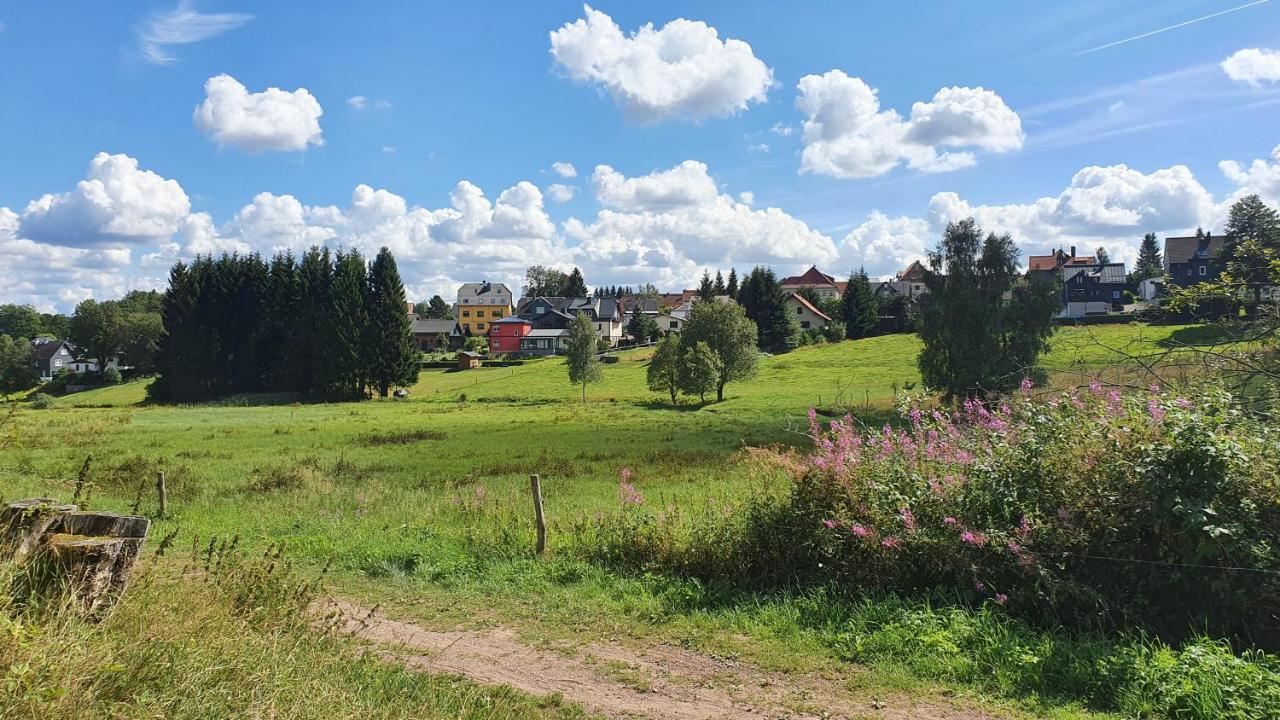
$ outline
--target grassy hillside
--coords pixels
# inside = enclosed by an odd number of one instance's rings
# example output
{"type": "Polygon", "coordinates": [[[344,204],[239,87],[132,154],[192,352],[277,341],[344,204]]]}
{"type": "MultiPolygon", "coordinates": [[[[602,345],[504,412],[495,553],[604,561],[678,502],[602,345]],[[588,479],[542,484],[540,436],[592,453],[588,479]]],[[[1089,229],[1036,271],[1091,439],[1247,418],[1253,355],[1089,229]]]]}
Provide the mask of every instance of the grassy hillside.
{"type": "MultiPolygon", "coordinates": [[[[811,347],[763,360],[757,378],[728,386],[725,402],[698,407],[685,398],[677,409],[645,387],[646,350],[623,354],[581,403],[558,358],[511,368],[423,372],[409,399],[326,405],[263,405],[264,398],[233,398],[218,404],[170,407],[146,405],[144,381],[62,397],[50,411],[20,410],[15,419],[18,440],[0,454],[0,495],[71,497],[79,470],[88,456],[91,505],[125,512],[140,498],[140,511],[154,514],[153,477],[166,472],[172,513],[154,526],[157,536],[179,527],[184,544],[237,534],[250,548],[284,540],[292,557],[311,564],[335,561],[334,582],[350,594],[419,615],[426,605],[432,623],[514,622],[536,637],[647,636],[784,667],[818,668],[831,661],[785,609],[766,600],[686,612],[680,583],[620,578],[569,559],[539,564],[529,558],[528,473],[542,474],[549,517],[551,555],[563,553],[582,519],[618,506],[618,473],[628,467],[637,486],[656,507],[728,507],[759,481],[742,447],[798,441],[808,407],[851,407],[879,422],[897,389],[917,382],[918,338],[903,335],[811,347]]],[[[1061,383],[1115,365],[1120,354],[1156,354],[1190,332],[1186,328],[1115,325],[1063,330],[1045,361],[1061,383]]]]}

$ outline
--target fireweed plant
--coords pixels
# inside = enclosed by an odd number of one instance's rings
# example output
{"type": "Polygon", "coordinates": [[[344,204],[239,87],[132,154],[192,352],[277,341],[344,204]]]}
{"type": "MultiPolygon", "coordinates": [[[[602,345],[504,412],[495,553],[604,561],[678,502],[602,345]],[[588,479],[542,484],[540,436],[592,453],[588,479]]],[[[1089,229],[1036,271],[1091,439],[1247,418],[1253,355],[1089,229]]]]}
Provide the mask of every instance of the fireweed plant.
{"type": "Polygon", "coordinates": [[[1280,432],[1235,411],[1227,395],[1209,388],[1185,397],[1154,386],[1137,394],[1095,384],[1077,391],[1033,399],[1029,381],[1015,397],[992,404],[970,401],[954,412],[922,409],[919,397],[902,399],[903,425],[864,430],[850,417],[823,422],[810,410],[811,453],[770,452],[770,460],[793,476],[794,484],[774,536],[789,538],[796,574],[862,587],[904,592],[943,591],[964,601],[998,605],[1029,619],[1105,629],[1136,626],[1170,637],[1204,630],[1269,648],[1280,647],[1280,483],[1280,432]]]}

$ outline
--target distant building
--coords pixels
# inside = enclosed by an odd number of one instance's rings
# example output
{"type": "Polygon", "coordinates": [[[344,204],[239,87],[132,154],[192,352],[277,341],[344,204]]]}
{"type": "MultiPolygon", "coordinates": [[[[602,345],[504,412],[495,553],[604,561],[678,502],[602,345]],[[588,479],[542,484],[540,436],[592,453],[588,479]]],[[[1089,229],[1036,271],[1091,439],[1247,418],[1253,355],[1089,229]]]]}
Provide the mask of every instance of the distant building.
{"type": "Polygon", "coordinates": [[[909,299],[914,298],[927,294],[928,290],[924,282],[924,275],[927,269],[918,261],[913,261],[905,270],[896,273],[894,280],[882,282],[875,287],[876,294],[882,296],[898,296],[909,299]]]}
{"type": "Polygon", "coordinates": [[[567,353],[569,329],[548,329],[532,329],[520,341],[520,351],[521,355],[538,356],[557,355],[567,353]]]}
{"type": "Polygon", "coordinates": [[[522,299],[514,314],[532,322],[532,330],[551,329],[568,329],[578,314],[588,315],[599,337],[612,346],[620,343],[624,332],[624,316],[621,303],[615,298],[594,298],[537,297],[522,299]]]}
{"type": "Polygon", "coordinates": [[[1051,279],[1059,275],[1063,267],[1076,266],[1090,266],[1097,265],[1096,257],[1092,256],[1076,256],[1076,246],[1071,246],[1069,253],[1060,248],[1047,255],[1033,255],[1028,257],[1028,278],[1034,278],[1051,279]]]}
{"type": "Polygon", "coordinates": [[[454,313],[464,335],[485,335],[491,322],[511,315],[513,308],[513,294],[503,283],[486,282],[464,283],[458,290],[454,313]]]}
{"type": "Polygon", "coordinates": [[[1062,304],[1061,317],[1081,318],[1091,314],[1100,314],[1123,310],[1124,304],[1123,292],[1126,280],[1125,264],[1121,263],[1109,263],[1102,265],[1086,265],[1068,264],[1060,269],[1062,281],[1062,304]]]}
{"type": "Polygon", "coordinates": [[[32,355],[34,365],[42,380],[49,380],[59,371],[63,369],[69,369],[75,358],[73,349],[68,342],[44,338],[32,341],[32,355]]]}
{"type": "Polygon", "coordinates": [[[516,316],[509,317],[500,319],[489,324],[488,337],[490,354],[519,354],[522,350],[522,340],[532,329],[532,321],[516,316]]]}
{"type": "Polygon", "coordinates": [[[1171,284],[1181,287],[1186,287],[1202,282],[1214,281],[1226,267],[1222,255],[1226,245],[1227,237],[1207,234],[1203,236],[1169,237],[1165,238],[1163,260],[1166,273],[1171,284]]]}
{"type": "Polygon", "coordinates": [[[478,353],[470,351],[462,351],[457,354],[457,367],[460,370],[475,369],[482,367],[482,355],[478,353]]]}
{"type": "Polygon", "coordinates": [[[816,266],[812,266],[800,275],[783,278],[780,282],[781,288],[786,293],[796,292],[803,289],[812,290],[820,299],[825,300],[836,298],[842,295],[847,282],[838,281],[833,277],[818,270],[816,266]]]}
{"type": "Polygon", "coordinates": [[[790,292],[786,299],[787,309],[793,314],[801,330],[823,329],[831,322],[832,318],[821,311],[802,295],[796,292],[790,292]]]}
{"type": "Polygon", "coordinates": [[[418,349],[425,352],[431,352],[457,346],[461,344],[464,333],[458,322],[454,319],[435,319],[423,318],[411,313],[411,331],[418,349]]]}

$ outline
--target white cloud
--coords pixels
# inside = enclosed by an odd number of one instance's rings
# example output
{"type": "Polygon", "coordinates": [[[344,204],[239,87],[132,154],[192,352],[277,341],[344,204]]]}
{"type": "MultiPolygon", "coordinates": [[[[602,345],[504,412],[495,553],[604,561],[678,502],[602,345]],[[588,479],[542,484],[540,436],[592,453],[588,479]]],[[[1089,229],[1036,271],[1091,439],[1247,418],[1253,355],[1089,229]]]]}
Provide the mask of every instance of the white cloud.
{"type": "Polygon", "coordinates": [[[756,209],[750,206],[754,198],[748,192],[736,200],[718,191],[703,162],[686,161],[673,168],[638,177],[627,178],[608,166],[598,166],[592,177],[598,200],[605,206],[590,223],[571,218],[563,224],[567,238],[578,241],[574,262],[591,275],[624,284],[651,282],[664,287],[680,287],[695,280],[705,266],[776,264],[788,267],[833,261],[838,255],[831,239],[777,208],[756,209]]]}
{"type": "Polygon", "coordinates": [[[1251,48],[1241,50],[1222,61],[1221,68],[1233,81],[1244,82],[1255,87],[1268,83],[1280,82],[1280,50],[1251,48]]]}
{"type": "Polygon", "coordinates": [[[554,183],[547,187],[547,196],[555,202],[562,203],[567,202],[573,198],[579,188],[559,183],[554,183]]]}
{"type": "Polygon", "coordinates": [[[253,15],[241,13],[202,13],[196,10],[194,0],[181,0],[176,7],[170,10],[155,13],[137,29],[140,49],[143,59],[156,64],[171,64],[177,60],[170,50],[172,46],[193,43],[212,38],[239,27],[253,19],[253,15]]]}
{"type": "Polygon", "coordinates": [[[230,145],[254,154],[269,150],[284,151],[302,151],[313,145],[324,145],[319,119],[323,112],[319,103],[304,87],[291,92],[272,87],[260,93],[251,93],[239,82],[229,75],[221,74],[210,78],[205,85],[206,98],[194,111],[195,126],[221,146],[230,145]]]}
{"type": "Polygon", "coordinates": [[[792,135],[796,129],[792,126],[780,122],[774,124],[771,128],[771,132],[784,137],[792,135]]]}
{"type": "Polygon", "coordinates": [[[347,105],[356,110],[363,110],[367,105],[367,98],[362,95],[356,95],[347,99],[347,105]]]}
{"type": "Polygon", "coordinates": [[[875,211],[861,224],[846,235],[841,242],[842,272],[861,265],[872,277],[889,276],[910,264],[913,260],[924,259],[928,251],[936,242],[935,230],[926,220],[908,217],[892,218],[875,211]]]}
{"type": "Polygon", "coordinates": [[[746,205],[754,205],[755,200],[753,191],[741,191],[738,196],[740,202],[746,205]]]}
{"type": "Polygon", "coordinates": [[[578,173],[574,165],[567,162],[554,162],[551,167],[553,172],[563,178],[576,178],[578,173]]]}
{"type": "Polygon", "coordinates": [[[1250,194],[1256,194],[1273,207],[1280,207],[1280,145],[1271,152],[1271,163],[1264,159],[1255,159],[1246,167],[1233,160],[1226,160],[1219,163],[1219,168],[1227,178],[1239,187],[1233,198],[1250,194]]]}
{"type": "Polygon", "coordinates": [[[1022,147],[1024,137],[1019,117],[996,93],[982,88],[953,87],[940,89],[930,102],[913,103],[910,117],[904,120],[894,109],[882,110],[876,90],[859,78],[849,76],[839,69],[820,75],[809,75],[799,80],[797,106],[805,115],[801,171],[843,178],[864,178],[882,175],[903,163],[913,169],[930,173],[955,170],[976,164],[973,152],[944,150],[940,148],[977,148],[994,152],[1005,152],[1022,147]]]}
{"type": "Polygon", "coordinates": [[[765,154],[769,154],[770,148],[768,144],[762,143],[753,143],[748,145],[748,151],[759,152],[765,154]]]}
{"type": "Polygon", "coordinates": [[[773,82],[771,70],[753,54],[750,44],[736,39],[720,39],[716,29],[700,21],[676,19],[656,30],[650,22],[629,36],[606,14],[584,5],[585,17],[550,33],[551,55],[573,80],[597,83],[620,104],[628,116],[643,123],[675,118],[698,119],[727,116],[745,109],[750,102],[763,102],[773,82]]]}
{"type": "Polygon", "coordinates": [[[91,161],[85,178],[72,191],[60,194],[47,194],[29,203],[21,215],[19,231],[24,238],[51,244],[75,247],[112,243],[144,243],[173,235],[190,211],[190,200],[177,181],[164,178],[152,171],[139,169],[137,160],[126,155],[99,153],[91,161]]]}
{"type": "Polygon", "coordinates": [[[395,146],[388,145],[381,147],[381,152],[388,155],[395,154],[399,149],[395,146]]]}

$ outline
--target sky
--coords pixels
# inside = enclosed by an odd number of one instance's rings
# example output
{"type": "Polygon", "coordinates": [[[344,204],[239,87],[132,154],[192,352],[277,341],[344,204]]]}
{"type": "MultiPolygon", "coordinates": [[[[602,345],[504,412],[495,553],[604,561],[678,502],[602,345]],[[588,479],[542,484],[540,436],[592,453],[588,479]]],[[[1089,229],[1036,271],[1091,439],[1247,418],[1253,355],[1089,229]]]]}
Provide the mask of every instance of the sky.
{"type": "Polygon", "coordinates": [[[1132,262],[1144,232],[1166,236],[1221,228],[1230,202],[1250,192],[1280,206],[1280,0],[1215,0],[933,3],[742,2],[650,3],[254,3],[241,0],[169,0],[137,3],[0,2],[0,300],[68,312],[83,298],[111,299],[134,289],[163,288],[171,265],[202,253],[299,251],[313,245],[395,253],[410,300],[453,296],[462,281],[501,281],[517,292],[526,266],[581,267],[589,285],[695,286],[703,271],[768,265],[785,275],[814,265],[840,278],[863,265],[872,276],[890,276],[934,247],[948,222],[972,215],[985,230],[1011,234],[1024,257],[1060,247],[1107,248],[1113,259],[1132,262]]]}

